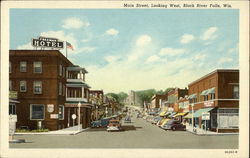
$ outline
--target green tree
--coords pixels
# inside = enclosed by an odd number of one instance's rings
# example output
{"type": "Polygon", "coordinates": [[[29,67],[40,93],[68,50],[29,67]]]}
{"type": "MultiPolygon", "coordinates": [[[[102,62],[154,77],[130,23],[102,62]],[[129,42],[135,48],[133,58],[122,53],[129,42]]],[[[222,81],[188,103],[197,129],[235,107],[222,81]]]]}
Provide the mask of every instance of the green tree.
{"type": "Polygon", "coordinates": [[[175,88],[169,88],[171,87],[167,88],[164,92],[165,92],[165,94],[174,89],[175,88]]]}
{"type": "Polygon", "coordinates": [[[119,103],[124,103],[125,100],[128,96],[128,94],[123,92],[121,92],[116,95],[118,95],[118,99],[119,103]]]}
{"type": "Polygon", "coordinates": [[[151,101],[152,96],[155,95],[156,91],[155,89],[150,89],[146,90],[138,91],[136,92],[138,96],[142,103],[147,102],[147,103],[151,101]]]}

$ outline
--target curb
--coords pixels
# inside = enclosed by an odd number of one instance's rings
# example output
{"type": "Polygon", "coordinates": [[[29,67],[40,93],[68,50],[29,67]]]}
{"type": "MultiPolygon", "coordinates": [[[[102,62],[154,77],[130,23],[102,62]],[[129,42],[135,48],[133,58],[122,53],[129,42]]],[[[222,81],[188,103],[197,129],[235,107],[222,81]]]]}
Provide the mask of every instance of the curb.
{"type": "Polygon", "coordinates": [[[200,136],[220,136],[233,135],[239,135],[239,133],[221,133],[207,134],[200,134],[190,131],[187,130],[187,132],[189,132],[195,135],[200,136]]]}

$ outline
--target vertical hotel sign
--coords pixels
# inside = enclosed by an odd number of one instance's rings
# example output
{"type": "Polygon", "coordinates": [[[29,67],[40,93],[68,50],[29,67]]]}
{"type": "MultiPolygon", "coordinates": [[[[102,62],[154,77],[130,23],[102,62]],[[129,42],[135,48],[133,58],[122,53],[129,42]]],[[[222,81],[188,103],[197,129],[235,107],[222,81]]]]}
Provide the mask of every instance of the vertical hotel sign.
{"type": "Polygon", "coordinates": [[[43,47],[41,48],[45,47],[54,48],[62,49],[63,47],[63,41],[59,41],[59,40],[55,38],[41,37],[37,38],[39,39],[32,39],[32,46],[37,47],[43,47]]]}

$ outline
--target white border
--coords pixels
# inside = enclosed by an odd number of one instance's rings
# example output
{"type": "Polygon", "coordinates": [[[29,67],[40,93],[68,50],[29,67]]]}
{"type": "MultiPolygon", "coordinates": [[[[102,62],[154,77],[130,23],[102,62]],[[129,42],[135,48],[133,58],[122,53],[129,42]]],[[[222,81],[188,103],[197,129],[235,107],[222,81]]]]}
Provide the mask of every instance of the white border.
{"type": "MultiPolygon", "coordinates": [[[[183,149],[179,150],[175,149],[170,150],[164,149],[89,149],[13,149],[9,149],[8,144],[8,123],[8,111],[7,113],[8,105],[8,90],[9,74],[7,65],[8,65],[9,58],[8,54],[9,48],[9,8],[96,8],[113,8],[130,9],[128,8],[123,8],[123,3],[136,3],[136,1],[124,1],[85,1],[81,2],[77,1],[42,1],[38,2],[32,1],[5,1],[1,2],[1,16],[2,14],[1,23],[1,72],[1,94],[0,92],[1,97],[0,101],[1,105],[1,128],[0,138],[1,142],[0,157],[47,157],[51,156],[56,157],[123,157],[163,157],[161,158],[170,157],[188,157],[192,158],[197,157],[242,157],[240,158],[248,157],[249,151],[249,119],[248,115],[249,109],[249,2],[247,1],[193,1],[159,1],[151,0],[155,3],[172,3],[179,4],[206,3],[231,4],[234,9],[240,9],[240,40],[239,44],[240,56],[240,121],[239,150],[237,154],[225,154],[223,149],[221,150],[205,150],[183,149]]],[[[140,1],[141,4],[151,2],[149,1],[140,1]]]]}

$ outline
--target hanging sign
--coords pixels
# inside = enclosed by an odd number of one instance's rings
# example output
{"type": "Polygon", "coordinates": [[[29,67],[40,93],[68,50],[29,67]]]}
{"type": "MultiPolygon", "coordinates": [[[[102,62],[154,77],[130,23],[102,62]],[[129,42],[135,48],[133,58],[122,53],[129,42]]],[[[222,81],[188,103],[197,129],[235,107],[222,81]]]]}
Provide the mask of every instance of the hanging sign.
{"type": "Polygon", "coordinates": [[[55,38],[41,37],[37,38],[39,39],[32,39],[32,46],[37,47],[44,47],[57,48],[62,49],[63,47],[63,41],[59,41],[59,40],[55,38]]]}
{"type": "Polygon", "coordinates": [[[202,115],[202,120],[210,120],[210,113],[208,112],[203,112],[202,115]]]}
{"type": "Polygon", "coordinates": [[[47,110],[50,114],[51,113],[54,111],[54,104],[47,104],[47,110]]]}

